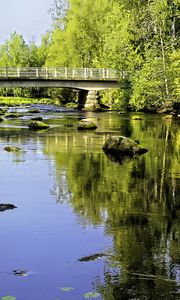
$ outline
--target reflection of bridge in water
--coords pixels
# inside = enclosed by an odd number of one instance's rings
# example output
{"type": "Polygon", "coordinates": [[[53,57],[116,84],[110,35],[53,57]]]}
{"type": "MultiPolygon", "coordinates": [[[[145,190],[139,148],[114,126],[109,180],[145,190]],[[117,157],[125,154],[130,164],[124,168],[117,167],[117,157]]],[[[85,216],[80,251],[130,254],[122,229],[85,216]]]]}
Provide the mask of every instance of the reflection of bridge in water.
{"type": "Polygon", "coordinates": [[[89,99],[90,106],[97,106],[98,103],[97,98],[96,91],[101,90],[115,88],[121,88],[123,85],[123,81],[127,76],[126,72],[124,71],[118,73],[116,70],[107,68],[77,68],[55,67],[45,67],[41,68],[35,67],[19,67],[15,68],[5,67],[0,69],[0,88],[31,87],[52,88],[67,88],[81,90],[85,93],[81,93],[80,100],[83,107],[89,99]]]}

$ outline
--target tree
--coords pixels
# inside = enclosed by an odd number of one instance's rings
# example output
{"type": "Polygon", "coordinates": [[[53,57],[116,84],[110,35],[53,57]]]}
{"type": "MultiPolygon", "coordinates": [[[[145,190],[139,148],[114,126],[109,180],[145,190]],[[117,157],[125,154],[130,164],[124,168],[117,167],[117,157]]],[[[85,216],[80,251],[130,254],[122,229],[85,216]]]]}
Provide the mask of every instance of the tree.
{"type": "Polygon", "coordinates": [[[15,67],[20,66],[18,67],[27,66],[28,64],[28,47],[23,38],[23,36],[15,32],[10,35],[10,39],[5,41],[4,45],[1,45],[0,48],[0,66],[3,67],[15,67]]]}

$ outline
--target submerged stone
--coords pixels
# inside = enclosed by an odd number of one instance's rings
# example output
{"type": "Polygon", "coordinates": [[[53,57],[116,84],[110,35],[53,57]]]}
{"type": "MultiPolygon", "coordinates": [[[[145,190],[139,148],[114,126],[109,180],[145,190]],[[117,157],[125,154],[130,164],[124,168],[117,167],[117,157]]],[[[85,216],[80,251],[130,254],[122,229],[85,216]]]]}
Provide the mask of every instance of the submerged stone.
{"type": "Polygon", "coordinates": [[[79,122],[77,126],[77,129],[80,130],[95,130],[97,127],[95,123],[91,121],[85,120],[83,120],[79,122]]]}
{"type": "Polygon", "coordinates": [[[81,262],[86,262],[95,260],[100,258],[104,256],[106,256],[106,254],[104,253],[97,253],[87,256],[82,257],[77,260],[81,262]]]}
{"type": "Polygon", "coordinates": [[[43,118],[39,116],[40,117],[35,117],[31,118],[31,120],[36,121],[43,121],[43,118]]]}
{"type": "Polygon", "coordinates": [[[49,125],[41,121],[35,121],[35,120],[31,122],[30,123],[28,127],[31,129],[37,130],[38,129],[46,129],[50,127],[49,125]]]}
{"type": "Polygon", "coordinates": [[[13,113],[9,113],[5,114],[5,117],[8,118],[18,118],[23,116],[23,114],[21,113],[15,112],[11,112],[13,113]]]}
{"type": "Polygon", "coordinates": [[[0,204],[0,211],[2,212],[6,210],[9,210],[17,208],[15,205],[11,204],[0,204]]]}
{"type": "Polygon", "coordinates": [[[10,152],[17,152],[22,151],[22,149],[18,147],[14,146],[6,146],[4,149],[5,151],[10,152]]]}
{"type": "Polygon", "coordinates": [[[108,137],[103,146],[103,150],[108,154],[121,157],[126,156],[132,157],[137,154],[143,154],[147,152],[148,150],[140,145],[135,141],[123,136],[110,136],[112,137],[108,137]]]}
{"type": "Polygon", "coordinates": [[[28,113],[40,113],[40,110],[37,108],[32,108],[28,110],[28,113]]]}
{"type": "Polygon", "coordinates": [[[13,270],[13,274],[17,276],[21,276],[25,277],[29,275],[28,274],[27,270],[23,270],[17,269],[19,270],[13,270]]]}

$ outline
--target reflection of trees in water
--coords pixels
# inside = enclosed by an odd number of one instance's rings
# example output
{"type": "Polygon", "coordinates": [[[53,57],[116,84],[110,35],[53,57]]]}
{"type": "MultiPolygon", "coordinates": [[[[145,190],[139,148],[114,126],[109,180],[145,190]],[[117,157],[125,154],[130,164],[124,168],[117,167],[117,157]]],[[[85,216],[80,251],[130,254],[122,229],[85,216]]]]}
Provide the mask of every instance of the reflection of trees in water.
{"type": "MultiPolygon", "coordinates": [[[[179,202],[180,193],[179,188],[179,154],[180,136],[175,124],[164,124],[158,123],[147,126],[143,123],[136,123],[133,128],[133,137],[136,137],[150,149],[149,153],[133,160],[128,161],[121,165],[112,162],[100,151],[95,153],[89,151],[77,153],[76,148],[69,155],[68,150],[63,155],[55,154],[57,171],[60,175],[62,169],[67,169],[66,175],[69,183],[69,189],[62,179],[57,176],[57,185],[62,187],[56,190],[62,195],[61,188],[72,196],[70,202],[77,215],[82,216],[92,224],[104,224],[105,233],[113,237],[113,251],[107,259],[104,275],[104,282],[97,282],[98,287],[106,300],[117,299],[167,299],[178,299],[178,289],[180,269],[180,251],[179,202]],[[115,275],[112,270],[119,270],[115,275]]],[[[60,197],[66,201],[65,197],[60,197]]]]}
{"type": "Polygon", "coordinates": [[[53,189],[51,190],[51,194],[54,195],[56,202],[61,203],[69,203],[72,197],[72,195],[69,189],[69,186],[67,176],[67,171],[62,169],[58,174],[58,175],[55,181],[53,189]]]}

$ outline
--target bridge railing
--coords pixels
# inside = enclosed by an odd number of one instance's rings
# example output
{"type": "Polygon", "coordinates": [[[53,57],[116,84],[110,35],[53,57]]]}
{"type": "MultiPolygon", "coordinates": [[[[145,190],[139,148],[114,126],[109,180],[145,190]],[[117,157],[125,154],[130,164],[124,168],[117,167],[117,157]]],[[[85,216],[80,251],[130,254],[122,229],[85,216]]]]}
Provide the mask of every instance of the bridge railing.
{"type": "Polygon", "coordinates": [[[0,79],[12,78],[31,79],[52,79],[57,80],[55,79],[64,80],[117,80],[127,77],[126,72],[122,71],[120,75],[116,70],[108,68],[77,68],[55,67],[44,67],[40,68],[36,67],[20,67],[14,68],[8,67],[4,68],[0,67],[0,79]]]}

